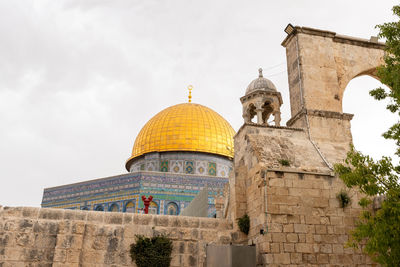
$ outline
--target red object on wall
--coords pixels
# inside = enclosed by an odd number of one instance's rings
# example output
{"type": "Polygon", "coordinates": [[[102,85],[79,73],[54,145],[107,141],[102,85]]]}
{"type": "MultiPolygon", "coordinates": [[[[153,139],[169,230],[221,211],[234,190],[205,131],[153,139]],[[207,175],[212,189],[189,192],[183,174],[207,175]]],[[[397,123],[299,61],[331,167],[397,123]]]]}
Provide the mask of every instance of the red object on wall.
{"type": "Polygon", "coordinates": [[[151,200],[152,202],[153,197],[150,195],[147,199],[144,194],[143,196],[142,194],[142,199],[144,203],[145,208],[144,209],[144,213],[147,214],[148,214],[148,210],[151,200]]]}

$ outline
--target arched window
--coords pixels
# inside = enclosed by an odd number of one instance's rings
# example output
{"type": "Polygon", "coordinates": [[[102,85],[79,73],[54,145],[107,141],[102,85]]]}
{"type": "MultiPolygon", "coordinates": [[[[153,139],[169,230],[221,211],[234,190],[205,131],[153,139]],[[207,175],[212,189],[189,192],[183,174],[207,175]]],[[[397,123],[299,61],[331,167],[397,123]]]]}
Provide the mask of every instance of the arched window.
{"type": "Polygon", "coordinates": [[[115,203],[114,203],[109,207],[109,211],[112,212],[118,212],[119,210],[119,208],[117,204],[115,203]]]}
{"type": "Polygon", "coordinates": [[[95,211],[104,211],[104,207],[102,205],[98,205],[95,207],[95,211]]]}
{"type": "Polygon", "coordinates": [[[135,204],[131,201],[129,201],[125,206],[125,212],[132,213],[136,212],[135,211],[135,204]]]}
{"type": "Polygon", "coordinates": [[[176,203],[172,202],[170,202],[169,204],[168,202],[167,209],[167,215],[178,215],[178,207],[176,203]]]}
{"type": "Polygon", "coordinates": [[[149,206],[148,213],[149,214],[158,214],[158,207],[157,203],[156,203],[152,201],[149,206]]]}

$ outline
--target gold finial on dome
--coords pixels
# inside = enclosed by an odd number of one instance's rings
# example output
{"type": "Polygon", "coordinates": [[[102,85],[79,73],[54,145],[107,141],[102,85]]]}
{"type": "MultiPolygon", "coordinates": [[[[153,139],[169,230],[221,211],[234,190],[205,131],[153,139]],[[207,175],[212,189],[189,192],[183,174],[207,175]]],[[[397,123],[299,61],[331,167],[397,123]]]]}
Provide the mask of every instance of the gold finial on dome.
{"type": "Polygon", "coordinates": [[[263,72],[262,68],[260,68],[258,69],[259,73],[259,77],[262,78],[263,77],[262,70],[263,72]]]}
{"type": "Polygon", "coordinates": [[[191,103],[192,95],[191,96],[191,91],[193,88],[193,86],[191,85],[188,86],[189,93],[188,98],[188,102],[191,103]]]}

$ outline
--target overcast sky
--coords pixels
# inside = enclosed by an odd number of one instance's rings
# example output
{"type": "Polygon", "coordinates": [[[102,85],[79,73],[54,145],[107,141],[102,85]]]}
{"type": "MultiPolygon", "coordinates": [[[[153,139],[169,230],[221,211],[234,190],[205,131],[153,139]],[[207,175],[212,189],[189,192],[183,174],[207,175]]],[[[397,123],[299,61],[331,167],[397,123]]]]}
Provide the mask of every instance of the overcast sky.
{"type": "MultiPolygon", "coordinates": [[[[187,101],[187,85],[193,84],[193,101],[210,107],[227,119],[236,131],[242,123],[240,98],[248,85],[258,74],[257,69],[262,66],[266,77],[273,81],[283,97],[282,117],[284,123],[290,118],[285,50],[280,44],[286,35],[283,30],[288,23],[333,31],[342,34],[366,38],[377,34],[376,24],[393,20],[391,8],[397,1],[356,0],[326,1],[317,0],[243,1],[191,1],[187,0],[173,1],[116,1],[112,0],[30,1],[0,0],[0,205],[39,206],[44,188],[125,173],[124,164],[130,154],[136,136],[144,124],[155,114],[166,107],[187,101]]],[[[352,80],[344,95],[344,111],[356,114],[352,123],[354,141],[357,148],[376,157],[393,152],[392,145],[382,141],[380,135],[394,120],[381,104],[368,97],[368,91],[380,85],[369,76],[352,80]]]]}

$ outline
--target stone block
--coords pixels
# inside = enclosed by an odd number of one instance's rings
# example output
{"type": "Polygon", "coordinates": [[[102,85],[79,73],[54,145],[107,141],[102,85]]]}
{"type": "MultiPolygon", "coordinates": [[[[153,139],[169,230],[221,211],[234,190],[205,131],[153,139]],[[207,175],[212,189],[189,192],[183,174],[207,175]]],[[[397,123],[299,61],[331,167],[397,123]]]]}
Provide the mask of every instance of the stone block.
{"type": "Polygon", "coordinates": [[[318,234],[327,234],[327,230],[326,225],[315,225],[315,232],[318,234]]]}
{"type": "Polygon", "coordinates": [[[104,218],[104,222],[107,224],[122,224],[123,220],[123,213],[115,212],[106,212],[104,218]]]}
{"type": "Polygon", "coordinates": [[[332,244],[334,243],[338,243],[337,236],[333,234],[329,234],[325,235],[322,235],[322,240],[324,243],[328,243],[332,244]]]}
{"type": "Polygon", "coordinates": [[[151,224],[152,220],[153,220],[153,216],[149,214],[132,214],[133,218],[133,223],[136,225],[147,225],[151,224]]]}
{"type": "Polygon", "coordinates": [[[272,240],[274,243],[285,242],[286,242],[286,237],[284,233],[272,233],[271,236],[272,236],[272,240]]]}
{"type": "Polygon", "coordinates": [[[65,210],[64,213],[64,220],[80,220],[85,221],[87,217],[87,214],[91,211],[81,210],[65,210]]]}
{"type": "Polygon", "coordinates": [[[317,254],[317,264],[328,264],[329,262],[329,255],[325,254],[317,254]]]}
{"type": "Polygon", "coordinates": [[[310,265],[308,264],[315,264],[317,263],[316,259],[316,255],[314,254],[307,253],[303,253],[302,256],[302,263],[308,263],[307,267],[308,266],[310,265]]]}
{"type": "Polygon", "coordinates": [[[215,230],[207,229],[203,229],[201,230],[200,231],[200,236],[201,240],[210,242],[214,240],[214,239],[217,235],[217,231],[215,230]]]}
{"type": "Polygon", "coordinates": [[[21,207],[9,207],[5,206],[0,209],[0,216],[4,218],[11,218],[16,217],[14,218],[22,217],[23,208],[21,207]]]}
{"type": "Polygon", "coordinates": [[[274,263],[281,265],[284,264],[290,264],[291,260],[290,259],[290,254],[288,253],[282,253],[278,254],[274,254],[274,263]]]}
{"type": "Polygon", "coordinates": [[[271,253],[280,253],[280,244],[278,243],[272,243],[271,246],[271,253]]]}
{"type": "Polygon", "coordinates": [[[55,235],[58,233],[59,225],[58,223],[51,221],[46,221],[48,220],[40,221],[42,220],[34,222],[33,228],[33,232],[36,233],[40,234],[41,233],[45,233],[49,235],[55,235]]]}
{"type": "Polygon", "coordinates": [[[298,235],[294,233],[290,233],[286,235],[287,242],[296,243],[299,241],[298,235]]]}
{"type": "Polygon", "coordinates": [[[73,221],[71,227],[71,233],[74,234],[83,234],[85,230],[85,222],[81,221],[73,221]]]}
{"type": "Polygon", "coordinates": [[[23,207],[22,210],[22,214],[21,212],[22,217],[31,218],[37,218],[39,213],[40,208],[28,207],[23,207]]]}
{"type": "Polygon", "coordinates": [[[275,196],[270,198],[269,199],[269,203],[272,204],[279,204],[292,205],[296,205],[301,202],[299,197],[291,196],[275,196]]]}
{"type": "Polygon", "coordinates": [[[294,232],[294,228],[293,224],[287,224],[283,225],[283,232],[288,233],[292,233],[294,232]]]}
{"type": "Polygon", "coordinates": [[[164,227],[169,225],[169,222],[170,216],[154,216],[154,220],[153,222],[155,226],[160,226],[164,227]]]}
{"type": "Polygon", "coordinates": [[[329,217],[321,217],[320,222],[322,224],[329,225],[330,223],[329,217]]]}
{"type": "Polygon", "coordinates": [[[199,223],[199,218],[195,217],[182,217],[182,227],[197,228],[199,228],[200,222],[199,223]]]}
{"type": "Polygon", "coordinates": [[[218,220],[205,218],[200,218],[202,219],[199,219],[200,224],[200,228],[219,229],[218,228],[218,222],[219,224],[218,220]]]}
{"type": "Polygon", "coordinates": [[[127,224],[133,224],[133,214],[131,213],[126,212],[124,213],[123,214],[123,219],[122,224],[126,225],[127,224]]]}
{"type": "Polygon", "coordinates": [[[299,243],[295,244],[295,246],[296,252],[303,253],[313,253],[313,246],[312,244],[302,243],[299,243]]]}
{"type": "Polygon", "coordinates": [[[334,254],[343,254],[344,252],[343,248],[343,244],[332,244],[332,250],[334,254]]]}
{"type": "Polygon", "coordinates": [[[305,218],[306,223],[309,224],[320,224],[320,220],[321,220],[320,216],[306,215],[305,218]]]}
{"type": "Polygon", "coordinates": [[[330,244],[321,244],[320,247],[320,252],[322,253],[331,254],[332,252],[332,245],[330,244]]]}
{"type": "Polygon", "coordinates": [[[281,233],[283,228],[282,224],[276,223],[270,223],[269,232],[272,233],[281,233]]]}
{"type": "Polygon", "coordinates": [[[55,249],[53,261],[55,263],[65,263],[67,259],[67,250],[65,249],[55,249]]]}
{"type": "Polygon", "coordinates": [[[300,216],[298,215],[294,215],[288,214],[287,217],[288,223],[292,223],[296,224],[300,223],[300,216]]]}
{"type": "Polygon", "coordinates": [[[41,208],[39,212],[39,219],[59,220],[61,220],[64,218],[64,214],[65,210],[63,209],[53,209],[41,208]]]}
{"type": "Polygon", "coordinates": [[[313,203],[313,205],[314,207],[323,208],[329,207],[329,200],[328,198],[318,197],[314,197],[313,200],[314,205],[313,203]]]}
{"type": "Polygon", "coordinates": [[[298,264],[302,263],[302,254],[300,253],[290,253],[290,257],[292,265],[293,264],[298,264]]]}
{"type": "Polygon", "coordinates": [[[294,232],[297,233],[307,233],[307,225],[305,224],[294,224],[294,232]]]}
{"type": "Polygon", "coordinates": [[[280,178],[273,178],[269,180],[268,185],[271,187],[283,187],[285,186],[284,179],[280,178]]]}
{"type": "Polygon", "coordinates": [[[342,226],[334,226],[334,233],[338,235],[345,234],[346,232],[346,227],[342,226]]]}
{"type": "Polygon", "coordinates": [[[299,233],[298,235],[299,239],[300,244],[301,243],[305,243],[306,241],[306,234],[299,233]]]}
{"type": "Polygon", "coordinates": [[[68,250],[67,251],[67,260],[65,260],[69,263],[79,263],[80,259],[80,250],[74,250],[70,249],[68,250]]]}
{"type": "MultiPolygon", "coordinates": [[[[33,247],[34,245],[35,239],[35,235],[32,233],[19,232],[19,233],[14,234],[15,238],[15,245],[22,247],[33,247]]],[[[6,233],[8,234],[0,234],[0,244],[5,246],[11,247],[13,242],[4,245],[4,239],[7,235],[11,235],[11,233],[6,233]]]]}
{"type": "Polygon", "coordinates": [[[57,239],[57,235],[47,235],[44,233],[40,234],[35,235],[34,243],[34,247],[37,248],[54,248],[56,245],[57,239]]]}
{"type": "Polygon", "coordinates": [[[82,235],[76,235],[71,234],[67,235],[57,235],[57,248],[62,249],[80,249],[82,246],[82,235]]]}
{"type": "Polygon", "coordinates": [[[287,243],[283,244],[284,246],[284,251],[287,252],[295,252],[294,244],[292,243],[287,243]]]}
{"type": "Polygon", "coordinates": [[[31,219],[25,218],[27,219],[23,219],[19,220],[17,226],[18,224],[17,231],[20,232],[32,232],[33,230],[34,221],[31,219]]]}
{"type": "Polygon", "coordinates": [[[296,188],[302,188],[309,189],[313,188],[313,182],[312,180],[304,179],[302,180],[298,179],[294,179],[293,182],[293,187],[296,188]]]}
{"type": "Polygon", "coordinates": [[[279,223],[283,224],[287,223],[287,215],[281,215],[271,214],[271,221],[274,223],[279,223]]]}
{"type": "Polygon", "coordinates": [[[88,222],[92,222],[103,223],[104,221],[105,212],[101,211],[89,211],[87,215],[87,220],[88,222]]]}

